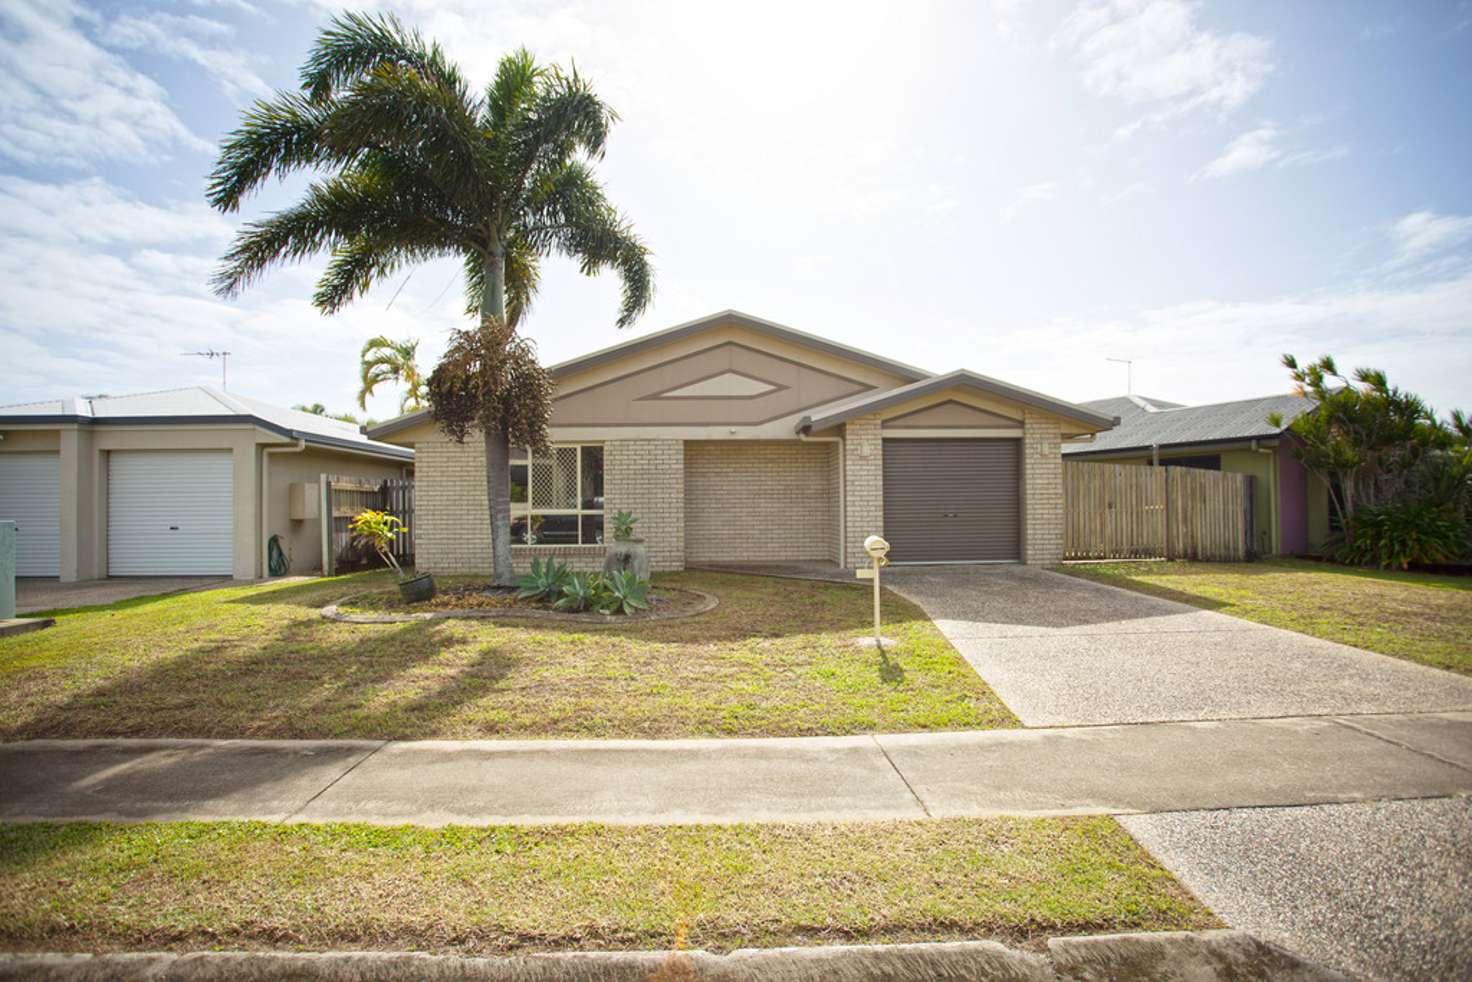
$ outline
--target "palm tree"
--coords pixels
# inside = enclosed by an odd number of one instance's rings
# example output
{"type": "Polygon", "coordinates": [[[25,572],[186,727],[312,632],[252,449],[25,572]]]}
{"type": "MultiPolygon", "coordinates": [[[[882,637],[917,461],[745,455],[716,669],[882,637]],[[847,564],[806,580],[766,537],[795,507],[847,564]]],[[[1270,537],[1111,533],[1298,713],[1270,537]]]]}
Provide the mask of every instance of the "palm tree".
{"type": "Polygon", "coordinates": [[[400,413],[421,409],[425,398],[425,381],[416,362],[418,340],[397,342],[381,335],[366,341],[361,352],[361,384],[358,396],[360,408],[366,410],[366,400],[381,383],[396,382],[406,386],[400,400],[400,413]]]}
{"type": "MultiPolygon", "coordinates": [[[[590,165],[602,156],[614,114],[577,72],[539,65],[525,49],[502,58],[495,77],[483,91],[475,91],[440,49],[391,17],[349,14],[333,19],[319,36],[300,73],[301,87],[256,104],[224,142],[207,191],[212,206],[229,213],[270,178],[308,169],[320,175],[298,204],[242,227],[214,281],[219,294],[233,297],[274,265],[331,253],[313,299],[323,313],[335,313],[378,282],[415,263],[450,255],[462,261],[469,309],[485,332],[510,341],[536,290],[541,259],[554,253],[574,259],[587,276],[611,268],[623,281],[617,327],[629,326],[648,306],[653,292],[649,253],[625,218],[610,204],[590,165]]],[[[545,420],[529,429],[497,413],[507,402],[482,384],[477,419],[484,441],[495,580],[511,583],[509,456],[511,441],[544,442],[545,420]]],[[[445,431],[466,434],[430,401],[445,431]]]]}

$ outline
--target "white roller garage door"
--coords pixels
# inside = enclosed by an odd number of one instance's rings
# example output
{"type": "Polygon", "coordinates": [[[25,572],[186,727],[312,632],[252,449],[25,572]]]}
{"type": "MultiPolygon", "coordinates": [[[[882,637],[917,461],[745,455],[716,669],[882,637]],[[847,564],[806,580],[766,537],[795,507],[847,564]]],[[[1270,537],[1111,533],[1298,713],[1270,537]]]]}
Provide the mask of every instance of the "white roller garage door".
{"type": "Polygon", "coordinates": [[[112,451],[109,456],[108,519],[108,566],[110,575],[230,575],[233,571],[233,486],[232,455],[228,452],[196,452],[112,451]]]}
{"type": "Polygon", "coordinates": [[[17,525],[16,575],[54,577],[59,576],[59,459],[57,453],[0,453],[0,520],[14,520],[17,525]]]}

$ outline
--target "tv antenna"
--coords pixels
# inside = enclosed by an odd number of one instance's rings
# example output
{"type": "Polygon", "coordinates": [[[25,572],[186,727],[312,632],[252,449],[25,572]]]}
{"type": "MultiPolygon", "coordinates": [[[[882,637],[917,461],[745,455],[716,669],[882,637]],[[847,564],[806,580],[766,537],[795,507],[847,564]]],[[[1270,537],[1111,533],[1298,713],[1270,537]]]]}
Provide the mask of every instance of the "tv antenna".
{"type": "Polygon", "coordinates": [[[227,376],[229,351],[206,349],[208,350],[180,353],[184,356],[197,356],[211,359],[220,358],[222,367],[222,390],[227,389],[227,376]]]}
{"type": "Polygon", "coordinates": [[[1105,357],[1106,361],[1125,364],[1127,369],[1127,394],[1132,396],[1132,360],[1119,358],[1105,357]]]}

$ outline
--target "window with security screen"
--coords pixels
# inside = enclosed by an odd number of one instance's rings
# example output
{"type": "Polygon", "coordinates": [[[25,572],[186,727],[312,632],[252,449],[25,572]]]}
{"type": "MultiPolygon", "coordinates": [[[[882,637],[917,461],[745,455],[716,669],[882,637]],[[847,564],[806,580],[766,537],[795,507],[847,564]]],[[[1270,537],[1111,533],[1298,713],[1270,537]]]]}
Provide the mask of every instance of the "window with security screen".
{"type": "Polygon", "coordinates": [[[512,522],[511,529],[513,545],[594,545],[603,543],[603,448],[601,444],[552,444],[539,453],[526,448],[512,448],[510,469],[512,522]]]}

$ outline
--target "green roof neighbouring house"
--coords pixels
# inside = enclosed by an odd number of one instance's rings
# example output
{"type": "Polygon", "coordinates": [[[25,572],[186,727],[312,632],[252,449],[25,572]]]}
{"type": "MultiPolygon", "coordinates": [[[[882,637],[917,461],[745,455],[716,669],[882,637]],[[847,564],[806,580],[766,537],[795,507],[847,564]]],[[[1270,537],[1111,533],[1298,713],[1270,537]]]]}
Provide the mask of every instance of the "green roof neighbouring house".
{"type": "Polygon", "coordinates": [[[1313,401],[1297,394],[1288,393],[1192,407],[1134,394],[1079,403],[1081,407],[1119,418],[1119,424],[1086,440],[1063,444],[1064,459],[1106,461],[1116,463],[1185,466],[1247,474],[1253,477],[1255,536],[1260,554],[1307,554],[1319,551],[1330,532],[1327,485],[1304,469],[1292,452],[1293,436],[1286,427],[1315,406],[1313,401]],[[1281,415],[1281,425],[1274,426],[1268,419],[1274,413],[1281,415]]]}

